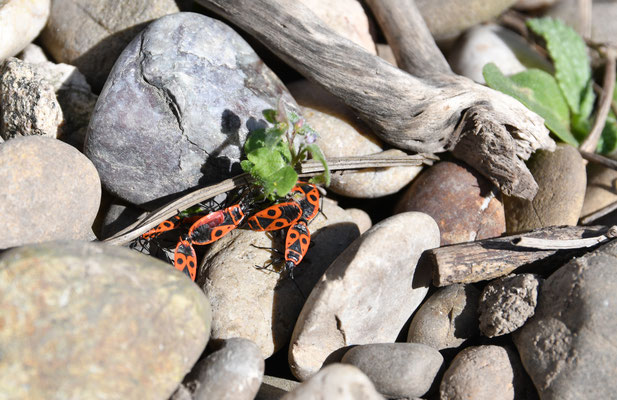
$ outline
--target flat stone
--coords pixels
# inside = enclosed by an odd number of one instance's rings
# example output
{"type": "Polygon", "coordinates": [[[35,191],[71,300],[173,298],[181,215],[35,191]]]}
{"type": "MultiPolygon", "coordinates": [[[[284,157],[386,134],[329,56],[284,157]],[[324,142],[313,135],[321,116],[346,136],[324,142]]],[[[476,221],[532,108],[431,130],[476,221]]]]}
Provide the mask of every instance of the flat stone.
{"type": "Polygon", "coordinates": [[[124,248],[92,243],[65,241],[31,245],[9,250],[0,255],[0,306],[2,310],[0,336],[0,393],[9,393],[14,399],[167,399],[200,356],[208,340],[211,315],[209,303],[199,288],[183,275],[161,262],[124,248]]]}
{"type": "Polygon", "coordinates": [[[470,167],[460,162],[453,162],[446,161],[437,163],[429,168],[416,179],[400,199],[395,208],[395,213],[410,211],[418,211],[423,212],[433,217],[438,224],[441,236],[441,245],[445,245],[477,240],[499,236],[505,231],[505,220],[503,207],[498,193],[492,184],[470,167]]]}
{"type": "Polygon", "coordinates": [[[0,107],[0,136],[6,140],[20,136],[38,135],[54,138],[58,136],[63,119],[62,110],[56,98],[54,90],[50,83],[44,80],[31,65],[15,58],[10,58],[0,64],[0,107]]]}
{"type": "Polygon", "coordinates": [[[534,316],[513,337],[525,368],[531,377],[542,400],[587,398],[594,399],[613,398],[617,389],[617,382],[614,378],[617,373],[617,345],[616,341],[617,319],[617,273],[615,262],[617,255],[617,242],[613,241],[588,254],[572,260],[555,272],[543,283],[534,316]]]}
{"type": "Polygon", "coordinates": [[[275,107],[280,96],[289,110],[295,109],[295,103],[282,84],[238,34],[222,22],[195,13],[179,13],[158,19],[137,36],[125,49],[115,65],[95,107],[85,144],[85,152],[98,169],[103,183],[110,193],[131,203],[153,207],[196,187],[217,183],[241,171],[239,163],[244,142],[249,131],[265,126],[261,111],[275,107]]]}
{"type": "Polygon", "coordinates": [[[471,337],[478,334],[478,323],[477,312],[480,293],[473,285],[454,284],[439,289],[418,309],[411,322],[407,337],[407,342],[424,344],[438,350],[458,347],[471,337]]]}
{"type": "Polygon", "coordinates": [[[48,23],[41,34],[41,41],[44,47],[57,62],[74,65],[85,75],[97,94],[105,82],[112,67],[125,47],[151,22],[165,15],[180,11],[173,0],[136,0],[120,4],[112,0],[53,0],[51,6],[51,11],[48,23]]]}
{"type": "Polygon", "coordinates": [[[265,359],[288,343],[295,323],[306,297],[329,265],[341,252],[359,236],[358,228],[344,210],[328,199],[324,199],[323,210],[309,225],[312,245],[303,260],[294,271],[295,284],[288,276],[279,274],[282,257],[268,248],[275,248],[282,252],[285,238],[281,235],[273,237],[264,232],[236,229],[210,246],[198,273],[197,282],[211,301],[213,308],[212,338],[216,340],[237,337],[248,338],[258,345],[265,359]],[[273,265],[266,269],[255,268],[273,261],[273,265]]]}
{"type": "Polygon", "coordinates": [[[539,187],[536,197],[531,201],[505,196],[504,201],[507,233],[512,234],[549,226],[576,225],[579,219],[585,195],[586,181],[585,163],[577,149],[569,145],[559,144],[554,152],[539,150],[532,155],[527,163],[528,167],[539,187]]]}
{"type": "Polygon", "coordinates": [[[36,136],[13,138],[0,146],[0,211],[0,224],[4,232],[0,236],[0,248],[4,248],[45,241],[63,239],[88,239],[92,237],[92,226],[99,207],[101,196],[101,187],[97,172],[91,162],[81,153],[69,145],[55,139],[36,136]]]}
{"type": "MultiPolygon", "coordinates": [[[[298,81],[288,85],[289,90],[300,106],[303,116],[309,125],[318,132],[320,137],[317,142],[326,157],[342,157],[367,155],[384,152],[384,145],[374,134],[369,127],[357,118],[349,108],[323,89],[307,81],[298,81]]],[[[411,167],[373,168],[357,171],[345,171],[337,172],[332,175],[332,181],[328,189],[334,192],[348,197],[361,198],[374,198],[396,193],[410,182],[423,169],[420,165],[411,167]]],[[[400,150],[393,149],[388,151],[385,155],[389,154],[393,157],[404,155],[400,150]]]]}
{"type": "Polygon", "coordinates": [[[49,61],[42,48],[34,43],[29,43],[16,57],[27,63],[34,64],[41,63],[49,61]]]}
{"type": "Polygon", "coordinates": [[[406,398],[422,396],[429,390],[443,362],[443,358],[439,352],[433,348],[425,345],[413,343],[384,343],[362,345],[354,347],[345,353],[341,362],[350,364],[357,367],[368,376],[378,392],[389,398],[406,398]]]}
{"type": "Polygon", "coordinates": [[[335,363],[323,368],[308,380],[300,385],[291,392],[282,397],[282,400],[305,400],[322,399],[355,400],[359,399],[366,400],[380,400],[385,399],[376,390],[369,378],[356,367],[349,365],[335,363]]]}
{"type": "Polygon", "coordinates": [[[376,49],[370,31],[369,20],[360,1],[354,0],[339,0],[335,2],[327,0],[299,0],[309,9],[324,23],[338,34],[361,46],[368,52],[372,54],[376,54],[376,49]]]}
{"type": "Polygon", "coordinates": [[[193,396],[194,400],[218,399],[223,400],[253,400],[261,384],[264,372],[265,364],[258,346],[249,340],[241,338],[232,338],[224,341],[218,349],[209,355],[194,368],[198,371],[197,388],[193,396]]]}
{"type": "Polygon", "coordinates": [[[541,278],[532,274],[518,274],[496,279],[487,284],[483,290],[480,300],[479,313],[480,329],[483,335],[490,337],[500,336],[514,331],[522,326],[534,314],[541,278]]]}
{"type": "Polygon", "coordinates": [[[50,0],[4,0],[0,2],[0,39],[0,62],[6,58],[14,56],[21,51],[31,42],[36,38],[45,25],[49,16],[50,8],[50,0]]]}
{"type": "Polygon", "coordinates": [[[416,3],[431,33],[436,40],[446,40],[454,38],[467,29],[480,23],[488,21],[496,17],[509,8],[517,0],[497,0],[487,1],[475,0],[471,1],[467,0],[417,0],[416,3]]]}
{"type": "Polygon", "coordinates": [[[346,346],[362,344],[394,342],[404,325],[426,295],[430,281],[430,272],[422,268],[415,268],[422,251],[439,246],[439,230],[434,220],[426,214],[410,212],[395,215],[375,225],[343,251],[330,266],[314,288],[302,309],[294,330],[289,350],[289,360],[292,373],[301,380],[305,380],[317,372],[332,353],[346,346]]]}
{"type": "Polygon", "coordinates": [[[520,362],[514,351],[500,346],[490,345],[469,347],[461,351],[454,359],[444,374],[440,385],[439,392],[441,400],[451,399],[498,400],[512,400],[520,398],[528,398],[515,396],[525,390],[523,373],[520,367],[520,362]]]}

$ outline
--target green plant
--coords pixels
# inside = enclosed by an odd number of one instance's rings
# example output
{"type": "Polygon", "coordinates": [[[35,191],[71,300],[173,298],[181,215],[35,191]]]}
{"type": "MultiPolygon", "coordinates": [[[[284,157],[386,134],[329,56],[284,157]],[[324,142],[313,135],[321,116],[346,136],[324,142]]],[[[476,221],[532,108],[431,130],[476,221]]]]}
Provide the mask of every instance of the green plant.
{"type": "Polygon", "coordinates": [[[316,143],[317,133],[301,118],[294,112],[286,111],[281,101],[279,101],[277,110],[269,109],[263,111],[263,116],[272,126],[252,131],[245,142],[244,148],[247,159],[241,162],[242,169],[251,174],[262,188],[264,199],[273,200],[286,196],[296,184],[298,177],[296,170],[302,162],[310,156],[322,163],[325,169],[323,173],[311,179],[311,183],[330,185],[330,173],[324,155],[316,143]]]}
{"type": "MultiPolygon", "coordinates": [[[[526,24],[533,32],[544,39],[548,53],[553,61],[555,72],[551,74],[537,69],[529,69],[514,75],[507,77],[492,63],[485,65],[483,75],[488,86],[513,97],[545,119],[545,125],[561,140],[577,147],[591,131],[591,117],[595,100],[590,62],[584,41],[575,31],[560,21],[549,18],[529,19],[526,24]]],[[[611,111],[608,116],[597,149],[601,153],[609,153],[617,150],[617,116],[611,111]]],[[[614,91],[612,99],[617,99],[614,91]]]]}

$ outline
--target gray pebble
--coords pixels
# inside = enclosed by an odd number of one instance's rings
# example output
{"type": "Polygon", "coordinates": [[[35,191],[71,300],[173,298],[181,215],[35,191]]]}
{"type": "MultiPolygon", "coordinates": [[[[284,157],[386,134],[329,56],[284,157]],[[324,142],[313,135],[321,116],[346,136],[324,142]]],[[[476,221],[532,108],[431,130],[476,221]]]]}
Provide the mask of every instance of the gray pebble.
{"type": "Polygon", "coordinates": [[[534,314],[541,278],[532,274],[511,275],[492,281],[485,286],[480,299],[479,313],[480,329],[483,335],[490,337],[500,336],[514,331],[522,326],[534,314]]]}
{"type": "Polygon", "coordinates": [[[277,377],[265,375],[262,384],[254,400],[278,400],[280,399],[289,392],[293,390],[300,384],[299,382],[277,377]]]}
{"type": "Polygon", "coordinates": [[[92,226],[99,207],[101,196],[101,186],[96,169],[86,157],[74,148],[56,139],[36,136],[30,136],[11,139],[0,146],[0,209],[0,224],[3,228],[3,232],[0,236],[0,248],[4,248],[37,242],[62,239],[81,239],[86,240],[92,237],[92,226]]]}
{"type": "Polygon", "coordinates": [[[209,302],[196,285],[166,264],[124,248],[84,242],[64,241],[24,246],[4,252],[0,257],[0,304],[3,328],[0,338],[0,392],[14,399],[164,399],[169,397],[199,357],[208,341],[211,317],[209,302]]]}
{"type": "Polygon", "coordinates": [[[305,303],[294,330],[289,350],[289,360],[292,372],[297,378],[304,380],[317,372],[331,353],[349,345],[394,342],[404,324],[426,296],[430,279],[428,271],[421,268],[415,269],[423,250],[439,246],[439,230],[434,220],[426,214],[410,212],[395,215],[373,226],[339,255],[321,278],[305,303]]]}
{"type": "Polygon", "coordinates": [[[439,350],[458,347],[468,339],[478,333],[478,323],[477,312],[480,293],[473,285],[454,284],[439,289],[420,307],[413,317],[408,333],[407,342],[420,343],[430,346],[435,349],[439,350]]]}
{"type": "Polygon", "coordinates": [[[443,358],[439,352],[433,348],[425,345],[413,343],[383,343],[362,345],[354,347],[345,353],[341,362],[350,364],[357,367],[368,376],[375,386],[377,391],[389,398],[405,398],[422,396],[429,390],[443,362],[443,358]]]}
{"type": "Polygon", "coordinates": [[[209,355],[194,368],[198,371],[197,388],[194,394],[194,400],[220,399],[239,400],[254,400],[263,378],[265,363],[258,346],[249,340],[241,338],[232,338],[223,341],[222,346],[209,355]]]}
{"type": "Polygon", "coordinates": [[[380,400],[385,399],[376,390],[373,384],[368,377],[357,368],[351,365],[334,363],[323,368],[309,379],[298,386],[292,391],[282,397],[282,400],[312,400],[316,399],[325,400],[380,400]]]}
{"type": "Polygon", "coordinates": [[[63,118],[62,110],[56,98],[53,86],[42,77],[31,65],[16,58],[10,58],[0,64],[0,115],[0,136],[6,140],[20,136],[40,135],[54,138],[58,136],[63,118]]]}

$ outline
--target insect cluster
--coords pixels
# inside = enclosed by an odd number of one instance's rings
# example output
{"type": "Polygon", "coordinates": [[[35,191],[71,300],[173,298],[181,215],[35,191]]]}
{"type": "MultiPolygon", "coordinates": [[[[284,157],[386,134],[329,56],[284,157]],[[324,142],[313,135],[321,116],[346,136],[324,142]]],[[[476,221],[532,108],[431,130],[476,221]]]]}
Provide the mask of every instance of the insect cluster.
{"type": "Polygon", "coordinates": [[[298,181],[285,201],[273,205],[254,213],[248,211],[253,207],[248,203],[242,201],[224,209],[212,212],[204,216],[194,216],[183,218],[176,216],[163,222],[156,227],[142,235],[143,239],[149,240],[165,232],[179,227],[184,224],[191,223],[188,233],[181,236],[174,253],[174,264],[175,268],[185,273],[194,281],[196,277],[197,267],[197,258],[193,245],[206,245],[214,242],[238,227],[246,220],[248,228],[255,231],[273,231],[289,228],[286,234],[284,258],[285,262],[284,269],[293,280],[293,270],[302,260],[308,249],[310,242],[310,232],[307,224],[316,216],[319,211],[320,194],[318,189],[314,184],[298,181]]]}

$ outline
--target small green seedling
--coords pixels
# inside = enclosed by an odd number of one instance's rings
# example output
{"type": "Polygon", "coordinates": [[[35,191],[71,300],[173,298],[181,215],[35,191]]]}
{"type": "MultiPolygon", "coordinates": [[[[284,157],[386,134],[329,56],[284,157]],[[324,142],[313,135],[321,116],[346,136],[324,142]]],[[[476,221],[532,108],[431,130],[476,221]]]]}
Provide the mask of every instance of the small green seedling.
{"type": "MultiPolygon", "coordinates": [[[[484,66],[483,75],[488,86],[514,97],[528,108],[544,118],[546,126],[561,140],[576,147],[590,132],[592,126],[591,117],[595,99],[590,62],[583,39],[572,29],[560,21],[550,18],[529,19],[526,24],[536,34],[542,37],[546,43],[546,48],[553,62],[555,71],[553,75],[539,69],[529,69],[508,77],[502,74],[498,67],[491,63],[484,66]]],[[[608,116],[596,151],[605,154],[617,150],[617,116],[611,111],[608,116]]],[[[615,91],[612,99],[617,99],[615,91]]]]}
{"type": "Polygon", "coordinates": [[[330,174],[325,157],[316,143],[317,133],[301,118],[296,113],[285,110],[283,103],[279,100],[277,110],[269,109],[263,111],[264,119],[274,126],[252,131],[246,141],[244,148],[247,159],[241,162],[241,167],[253,177],[262,188],[264,199],[272,201],[287,195],[296,184],[298,177],[296,170],[303,161],[307,160],[309,155],[322,163],[325,169],[323,173],[311,179],[310,182],[319,184],[330,185],[330,174]]]}

